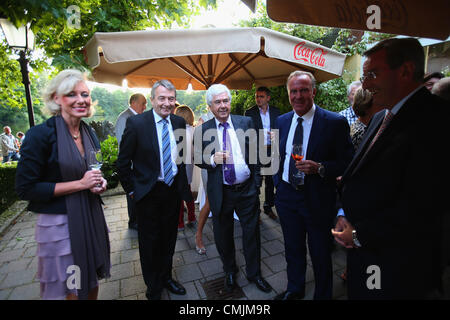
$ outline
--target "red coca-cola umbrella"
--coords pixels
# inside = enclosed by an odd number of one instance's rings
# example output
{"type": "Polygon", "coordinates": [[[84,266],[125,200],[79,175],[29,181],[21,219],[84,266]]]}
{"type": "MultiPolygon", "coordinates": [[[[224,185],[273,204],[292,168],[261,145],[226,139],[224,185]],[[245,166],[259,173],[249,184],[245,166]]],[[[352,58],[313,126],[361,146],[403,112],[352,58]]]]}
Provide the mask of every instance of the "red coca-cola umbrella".
{"type": "Polygon", "coordinates": [[[95,81],[121,85],[125,78],[129,87],[151,87],[153,83],[161,79],[171,80],[178,89],[185,90],[190,82],[194,90],[204,90],[214,83],[222,83],[233,89],[251,89],[252,85],[272,87],[285,84],[288,76],[293,70],[306,70],[312,72],[320,83],[341,76],[346,56],[340,53],[306,40],[264,28],[211,28],[194,30],[164,30],[100,33],[95,33],[84,48],[85,55],[95,81]]]}
{"type": "MultiPolygon", "coordinates": [[[[371,31],[401,35],[441,39],[447,39],[450,34],[450,0],[444,0],[337,0],[267,0],[267,13],[272,20],[280,22],[287,22],[352,29],[371,31]]],[[[242,0],[248,7],[255,11],[257,0],[242,0]]]]}

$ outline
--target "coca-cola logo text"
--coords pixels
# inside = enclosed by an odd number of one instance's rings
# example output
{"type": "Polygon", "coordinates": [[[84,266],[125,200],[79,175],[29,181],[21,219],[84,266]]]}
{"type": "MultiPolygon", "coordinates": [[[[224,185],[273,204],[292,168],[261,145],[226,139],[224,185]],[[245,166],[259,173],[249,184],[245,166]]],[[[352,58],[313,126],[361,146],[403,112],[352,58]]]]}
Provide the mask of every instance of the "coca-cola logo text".
{"type": "Polygon", "coordinates": [[[315,49],[307,47],[305,42],[300,42],[295,46],[294,51],[294,58],[316,66],[323,67],[325,66],[326,59],[325,56],[328,52],[321,48],[315,48],[315,49]]]}

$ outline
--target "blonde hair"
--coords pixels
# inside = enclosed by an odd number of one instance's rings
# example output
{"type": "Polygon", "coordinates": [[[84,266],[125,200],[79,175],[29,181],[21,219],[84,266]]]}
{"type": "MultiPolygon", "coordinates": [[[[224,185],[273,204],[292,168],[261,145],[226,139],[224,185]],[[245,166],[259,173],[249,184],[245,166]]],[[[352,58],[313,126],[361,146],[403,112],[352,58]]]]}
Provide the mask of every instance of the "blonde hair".
{"type": "Polygon", "coordinates": [[[186,105],[181,105],[176,108],[174,113],[179,116],[183,118],[185,118],[184,119],[188,125],[193,126],[194,120],[194,114],[191,108],[186,105]]]}
{"type": "MultiPolygon", "coordinates": [[[[47,87],[44,91],[43,95],[43,99],[48,112],[52,115],[59,115],[61,112],[61,106],[57,104],[54,100],[55,95],[64,95],[70,93],[75,87],[79,82],[85,82],[86,78],[84,74],[80,71],[75,69],[67,69],[62,71],[56,76],[52,79],[47,87]]],[[[94,103],[91,103],[89,110],[88,118],[90,117],[95,113],[94,103]]]]}
{"type": "Polygon", "coordinates": [[[355,113],[358,117],[364,117],[372,106],[372,101],[373,97],[370,91],[361,87],[360,86],[355,93],[352,107],[355,113]]]}

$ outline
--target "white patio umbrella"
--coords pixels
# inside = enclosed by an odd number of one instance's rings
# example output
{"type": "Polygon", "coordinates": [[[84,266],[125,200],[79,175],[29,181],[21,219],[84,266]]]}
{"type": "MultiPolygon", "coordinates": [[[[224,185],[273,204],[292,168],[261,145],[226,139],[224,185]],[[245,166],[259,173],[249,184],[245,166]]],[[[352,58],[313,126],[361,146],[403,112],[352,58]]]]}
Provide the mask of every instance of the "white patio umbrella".
{"type": "Polygon", "coordinates": [[[313,73],[319,83],[341,76],[346,55],[308,41],[264,28],[209,28],[211,29],[138,31],[125,32],[95,33],[84,48],[85,58],[92,71],[95,81],[120,85],[126,79],[129,87],[151,87],[153,83],[161,79],[167,79],[173,82],[177,89],[185,90],[190,82],[194,90],[204,90],[214,83],[222,83],[233,89],[250,89],[252,85],[269,87],[285,84],[288,75],[295,70],[305,70],[313,73]]]}

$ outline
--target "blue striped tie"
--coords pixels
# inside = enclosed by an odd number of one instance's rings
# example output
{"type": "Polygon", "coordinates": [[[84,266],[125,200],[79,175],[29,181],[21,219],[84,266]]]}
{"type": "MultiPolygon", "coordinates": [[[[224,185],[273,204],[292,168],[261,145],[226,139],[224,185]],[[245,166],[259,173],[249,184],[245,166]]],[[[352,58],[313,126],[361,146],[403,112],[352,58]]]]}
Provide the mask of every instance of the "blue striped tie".
{"type": "Polygon", "coordinates": [[[162,137],[163,159],[164,177],[164,181],[169,187],[172,184],[174,179],[172,169],[172,163],[171,152],[170,139],[168,127],[168,123],[167,119],[162,119],[163,124],[162,137]]]}

